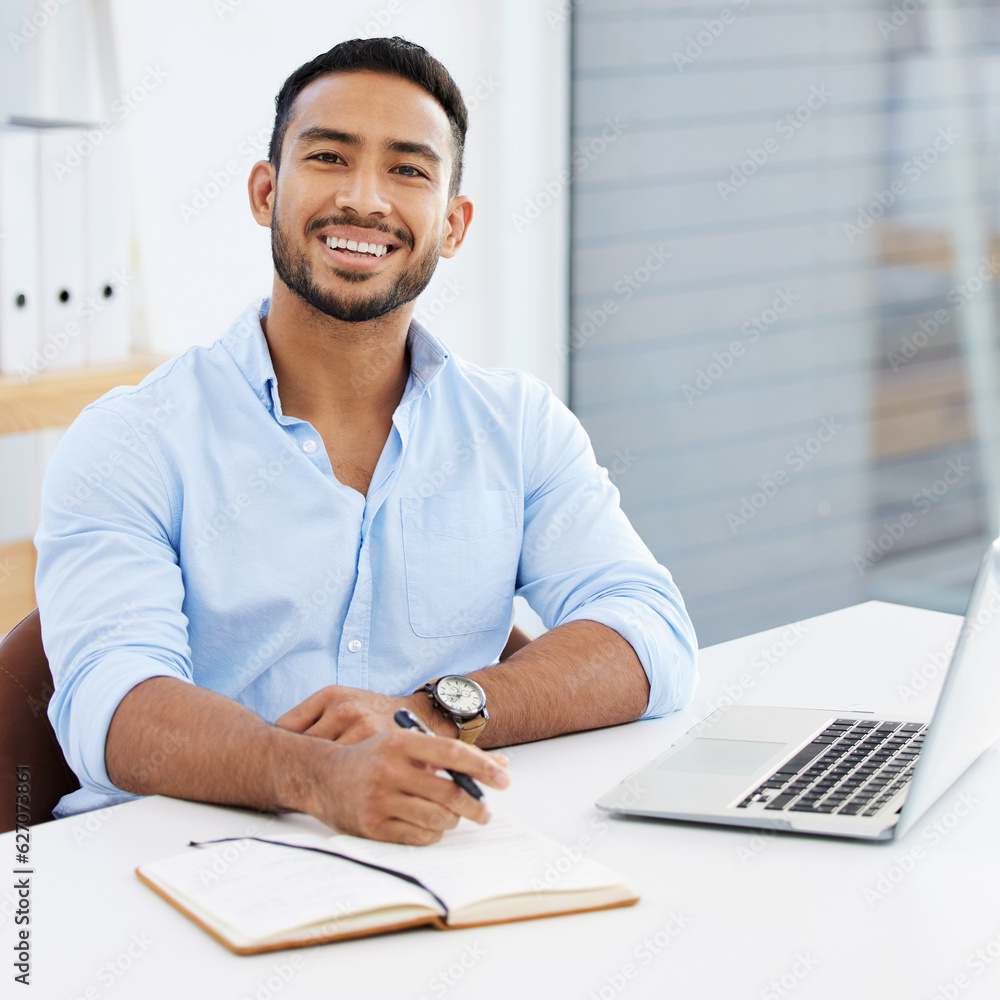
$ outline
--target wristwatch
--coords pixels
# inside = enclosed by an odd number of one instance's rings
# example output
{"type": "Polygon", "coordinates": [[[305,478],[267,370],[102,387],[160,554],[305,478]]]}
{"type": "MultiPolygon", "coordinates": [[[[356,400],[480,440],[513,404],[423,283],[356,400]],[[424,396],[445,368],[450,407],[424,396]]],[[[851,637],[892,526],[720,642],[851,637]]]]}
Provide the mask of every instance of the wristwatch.
{"type": "Polygon", "coordinates": [[[455,723],[459,731],[458,738],[463,742],[471,744],[480,736],[489,718],[486,706],[486,694],[478,683],[463,675],[445,675],[424,685],[421,689],[425,692],[433,705],[444,717],[455,723]]]}

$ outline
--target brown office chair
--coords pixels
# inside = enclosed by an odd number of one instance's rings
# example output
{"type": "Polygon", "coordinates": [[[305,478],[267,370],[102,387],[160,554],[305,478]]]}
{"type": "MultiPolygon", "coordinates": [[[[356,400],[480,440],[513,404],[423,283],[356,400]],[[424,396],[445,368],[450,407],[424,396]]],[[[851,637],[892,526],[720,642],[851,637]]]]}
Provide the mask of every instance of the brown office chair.
{"type": "Polygon", "coordinates": [[[16,767],[28,764],[30,776],[30,824],[52,820],[52,810],[62,796],[80,788],[80,783],[66,762],[47,716],[47,706],[53,691],[53,682],[42,643],[39,615],[37,609],[15,627],[0,644],[0,833],[15,829],[17,783],[16,767]]]}

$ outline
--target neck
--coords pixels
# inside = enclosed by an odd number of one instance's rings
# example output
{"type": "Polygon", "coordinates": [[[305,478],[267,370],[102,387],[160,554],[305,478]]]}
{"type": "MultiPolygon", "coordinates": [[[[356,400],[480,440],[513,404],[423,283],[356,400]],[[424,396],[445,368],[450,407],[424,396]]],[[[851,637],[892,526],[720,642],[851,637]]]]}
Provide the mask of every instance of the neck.
{"type": "Polygon", "coordinates": [[[411,303],[375,320],[348,324],[318,312],[275,277],[269,311],[262,322],[277,380],[283,413],[321,425],[330,420],[345,421],[375,412],[392,415],[401,398],[410,372],[406,336],[414,307],[411,303]]]}

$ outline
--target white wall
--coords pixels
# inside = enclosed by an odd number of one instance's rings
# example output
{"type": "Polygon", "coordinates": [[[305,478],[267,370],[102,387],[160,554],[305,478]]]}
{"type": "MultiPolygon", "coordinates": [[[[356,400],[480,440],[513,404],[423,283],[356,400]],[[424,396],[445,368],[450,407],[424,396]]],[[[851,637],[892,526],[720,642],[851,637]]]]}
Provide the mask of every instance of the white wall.
{"type": "MultiPolygon", "coordinates": [[[[431,0],[75,0],[53,7],[40,0],[1,0],[0,16],[0,121],[12,114],[95,121],[106,118],[125,131],[130,145],[134,197],[139,278],[131,286],[136,344],[169,356],[217,339],[249,301],[271,290],[270,236],[250,216],[245,184],[252,163],[266,155],[276,94],[289,72],[338,42],[359,35],[400,34],[424,45],[449,68],[462,89],[471,112],[464,191],[475,203],[474,227],[458,258],[443,262],[418,303],[417,315],[457,353],[480,364],[516,367],[534,372],[565,398],[569,384],[566,363],[569,190],[558,180],[569,159],[569,24],[559,0],[506,0],[494,4],[431,0]],[[528,226],[513,220],[529,203],[546,206],[528,226]],[[100,60],[99,38],[114,36],[117,58],[100,60]]],[[[37,527],[38,487],[58,431],[0,439],[0,544],[31,536],[37,527]]]]}
{"type": "Polygon", "coordinates": [[[123,92],[162,77],[126,120],[133,149],[143,286],[140,295],[150,348],[171,354],[218,337],[247,302],[271,288],[269,232],[257,226],[249,212],[245,184],[251,164],[266,155],[277,90],[291,70],[341,40],[359,35],[400,34],[424,45],[450,69],[472,109],[464,190],[475,202],[474,228],[458,259],[442,262],[416,311],[457,353],[483,364],[512,366],[532,370],[565,396],[566,372],[559,345],[565,340],[569,191],[564,191],[536,221],[520,230],[512,217],[556,179],[568,161],[568,21],[553,18],[541,3],[521,0],[492,4],[437,0],[216,0],[171,0],[170,4],[111,0],[119,52],[119,84],[123,92]]]}

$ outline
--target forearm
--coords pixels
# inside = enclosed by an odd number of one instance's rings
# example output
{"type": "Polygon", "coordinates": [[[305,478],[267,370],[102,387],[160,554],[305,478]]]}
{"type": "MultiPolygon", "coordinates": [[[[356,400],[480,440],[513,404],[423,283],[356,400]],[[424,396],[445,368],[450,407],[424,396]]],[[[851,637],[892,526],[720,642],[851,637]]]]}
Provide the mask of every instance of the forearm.
{"type": "Polygon", "coordinates": [[[554,628],[518,650],[504,662],[470,674],[486,691],[490,719],[477,746],[494,747],[541,739],[564,733],[619,724],[637,719],[646,709],[650,687],[642,665],[630,644],[612,629],[593,621],[575,621],[554,628]]]}
{"type": "Polygon", "coordinates": [[[307,810],[308,773],[321,755],[335,756],[336,746],[272,726],[244,706],[220,694],[167,677],[154,677],[136,686],[124,697],[112,719],[105,745],[105,761],[110,781],[124,790],[138,794],[162,794],[191,800],[243,806],[270,811],[307,810]]]}

